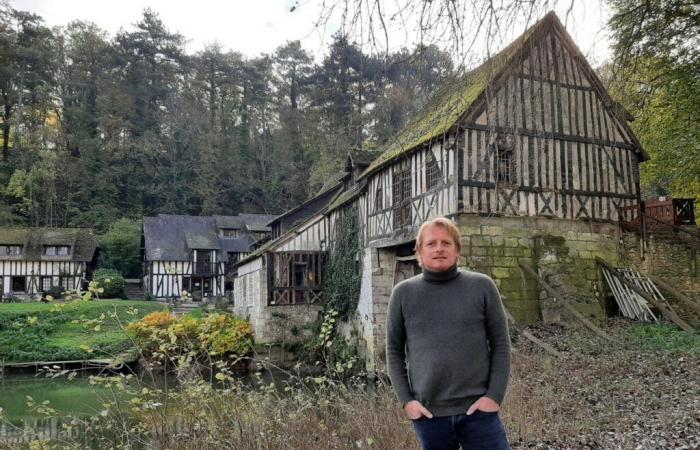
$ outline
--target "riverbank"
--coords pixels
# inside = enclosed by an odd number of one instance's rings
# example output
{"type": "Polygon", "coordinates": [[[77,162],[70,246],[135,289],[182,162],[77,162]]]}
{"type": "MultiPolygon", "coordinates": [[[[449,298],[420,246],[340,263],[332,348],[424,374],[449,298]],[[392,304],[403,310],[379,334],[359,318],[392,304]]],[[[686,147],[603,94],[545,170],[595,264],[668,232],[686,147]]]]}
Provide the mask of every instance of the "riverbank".
{"type": "Polygon", "coordinates": [[[141,318],[151,312],[164,309],[163,305],[155,302],[120,300],[95,300],[86,302],[81,301],[42,303],[18,303],[0,304],[0,364],[27,363],[37,361],[55,361],[111,359],[132,347],[132,343],[122,329],[128,323],[141,318]]]}
{"type": "MultiPolygon", "coordinates": [[[[514,449],[687,449],[700,447],[700,373],[700,338],[667,326],[633,324],[627,321],[611,320],[603,327],[615,340],[614,344],[603,343],[585,330],[552,325],[531,327],[529,331],[558,350],[563,357],[555,358],[515,336],[511,382],[501,415],[514,449]]],[[[89,418],[90,435],[100,447],[111,447],[119,440],[137,441],[149,448],[197,449],[202,448],[275,449],[334,449],[367,448],[389,450],[418,448],[410,423],[387,385],[367,383],[363,378],[341,382],[322,376],[291,378],[284,381],[281,389],[267,380],[245,385],[223,373],[215,389],[207,379],[185,378],[178,389],[167,393],[150,390],[133,390],[139,400],[123,404],[101,404],[104,412],[89,418]]],[[[81,436],[63,438],[66,448],[80,448],[81,436]]]]}

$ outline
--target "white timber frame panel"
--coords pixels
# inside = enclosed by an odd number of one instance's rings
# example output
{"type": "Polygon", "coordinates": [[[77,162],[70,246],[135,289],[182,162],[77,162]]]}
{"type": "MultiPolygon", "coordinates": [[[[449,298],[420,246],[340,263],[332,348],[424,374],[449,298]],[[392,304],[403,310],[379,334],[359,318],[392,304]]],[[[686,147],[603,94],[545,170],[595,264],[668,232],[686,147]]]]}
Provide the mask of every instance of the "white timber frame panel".
{"type": "Polygon", "coordinates": [[[462,153],[460,191],[462,210],[469,213],[541,216],[609,221],[618,221],[618,208],[636,203],[639,159],[627,129],[599,89],[587,64],[564,44],[557,33],[552,32],[531,46],[517,66],[487,95],[486,106],[471,123],[466,124],[460,147],[462,153]],[[515,179],[508,182],[499,179],[499,138],[508,138],[511,142],[515,179]]]}
{"type": "Polygon", "coordinates": [[[43,293],[42,278],[51,277],[51,286],[63,286],[67,289],[73,289],[80,288],[86,272],[86,263],[77,261],[46,261],[0,260],[0,276],[2,283],[2,295],[8,295],[12,294],[29,295],[43,293]],[[13,291],[13,277],[24,277],[25,290],[21,291],[13,291]]]}
{"type": "Polygon", "coordinates": [[[325,216],[319,214],[312,218],[295,230],[289,237],[268,250],[273,252],[278,251],[318,251],[322,250],[322,243],[328,244],[328,237],[327,233],[326,220],[325,216]]]}
{"type": "Polygon", "coordinates": [[[363,217],[365,225],[364,235],[367,242],[392,236],[395,231],[406,226],[418,227],[426,220],[439,216],[451,215],[457,212],[457,193],[455,172],[456,150],[455,134],[447,135],[430,145],[426,145],[380,170],[369,178],[367,192],[365,196],[363,217]],[[395,204],[397,184],[402,181],[394,179],[394,175],[403,170],[408,170],[410,175],[408,195],[400,196],[401,204],[395,204]],[[428,186],[427,167],[431,160],[435,161],[439,170],[436,186],[428,186]],[[403,210],[407,216],[398,222],[394,215],[403,210]]]}
{"type": "Polygon", "coordinates": [[[225,263],[216,261],[217,256],[215,251],[213,257],[215,262],[212,262],[213,270],[211,275],[202,275],[195,273],[194,267],[197,261],[151,261],[147,263],[148,272],[146,276],[147,291],[157,298],[173,298],[182,296],[183,286],[183,278],[190,277],[202,277],[211,279],[211,291],[213,296],[220,296],[224,295],[225,282],[225,263]]]}

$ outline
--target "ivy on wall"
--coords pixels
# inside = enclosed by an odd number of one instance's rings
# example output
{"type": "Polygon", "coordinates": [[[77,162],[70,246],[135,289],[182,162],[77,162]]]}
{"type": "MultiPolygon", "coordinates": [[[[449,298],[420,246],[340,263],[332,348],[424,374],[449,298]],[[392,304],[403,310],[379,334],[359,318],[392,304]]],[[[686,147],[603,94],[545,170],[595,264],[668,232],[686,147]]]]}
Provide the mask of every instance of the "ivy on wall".
{"type": "Polygon", "coordinates": [[[324,277],[325,305],[326,310],[334,310],[338,312],[340,319],[347,319],[355,310],[359,301],[361,281],[361,245],[358,220],[357,208],[354,206],[343,209],[340,213],[336,222],[335,239],[329,246],[328,262],[326,268],[324,277]]]}

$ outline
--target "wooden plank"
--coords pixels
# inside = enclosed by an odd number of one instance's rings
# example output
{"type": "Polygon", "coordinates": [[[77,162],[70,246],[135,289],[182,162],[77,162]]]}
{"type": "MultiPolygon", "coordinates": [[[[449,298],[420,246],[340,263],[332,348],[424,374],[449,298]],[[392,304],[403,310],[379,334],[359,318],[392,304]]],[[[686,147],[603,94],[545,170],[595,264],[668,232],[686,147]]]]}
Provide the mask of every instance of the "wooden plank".
{"type": "Polygon", "coordinates": [[[606,333],[586,318],[580,313],[559,293],[547,283],[531,268],[519,262],[519,267],[526,273],[535,279],[546,291],[560,302],[564,308],[598,336],[611,342],[615,341],[606,333]]]}
{"type": "Polygon", "coordinates": [[[700,303],[698,303],[676,289],[672,286],[661,279],[650,275],[646,275],[652,282],[659,286],[663,289],[670,293],[688,306],[692,308],[697,312],[700,313],[700,303]]]}
{"type": "MultiPolygon", "coordinates": [[[[690,333],[694,333],[696,331],[691,326],[684,321],[671,309],[661,301],[657,301],[654,297],[623,277],[617,278],[630,289],[652,304],[664,314],[668,318],[682,329],[690,333]]],[[[597,263],[611,271],[616,269],[600,257],[596,257],[595,259],[597,263]]]]}

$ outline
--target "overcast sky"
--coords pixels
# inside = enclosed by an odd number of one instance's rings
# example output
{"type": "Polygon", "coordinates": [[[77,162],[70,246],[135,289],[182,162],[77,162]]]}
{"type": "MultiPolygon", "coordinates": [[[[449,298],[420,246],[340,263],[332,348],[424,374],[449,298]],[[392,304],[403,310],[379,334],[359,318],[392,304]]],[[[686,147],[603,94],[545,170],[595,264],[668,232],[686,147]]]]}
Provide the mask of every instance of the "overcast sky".
{"type": "MultiPolygon", "coordinates": [[[[300,40],[304,48],[312,52],[317,58],[324,53],[332,35],[337,29],[337,23],[330,23],[323,33],[313,29],[318,16],[320,0],[91,0],[10,0],[10,4],[17,9],[30,11],[42,17],[48,26],[62,26],[73,20],[84,20],[93,22],[113,36],[122,28],[128,31],[141,18],[143,9],[149,7],[159,15],[168,29],[180,33],[188,40],[187,51],[193,53],[201,49],[207,44],[217,42],[226,50],[234,50],[250,57],[258,56],[262,53],[269,53],[289,40],[300,40]],[[290,6],[300,3],[294,12],[290,12],[290,6]]],[[[610,55],[609,45],[603,28],[609,13],[600,10],[600,1],[576,0],[574,13],[565,25],[582,51],[594,66],[603,61],[610,55]]],[[[389,37],[394,48],[409,44],[406,40],[406,33],[397,33],[389,37]]],[[[563,22],[568,2],[561,2],[566,4],[557,11],[563,22]]],[[[389,4],[397,0],[387,0],[389,4]]]]}

